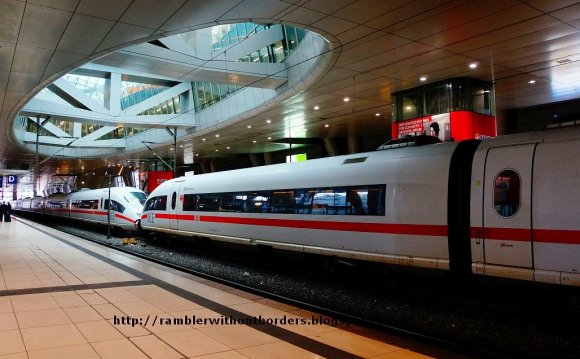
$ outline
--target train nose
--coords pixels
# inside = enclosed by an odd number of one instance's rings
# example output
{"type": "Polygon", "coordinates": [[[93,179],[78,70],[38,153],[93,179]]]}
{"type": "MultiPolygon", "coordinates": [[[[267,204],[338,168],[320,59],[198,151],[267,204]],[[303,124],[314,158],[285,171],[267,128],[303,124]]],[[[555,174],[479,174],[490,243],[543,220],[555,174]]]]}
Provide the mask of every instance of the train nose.
{"type": "Polygon", "coordinates": [[[137,219],[136,221],[135,219],[134,226],[136,230],[140,230],[142,229],[140,223],[141,222],[140,219],[137,219]]]}

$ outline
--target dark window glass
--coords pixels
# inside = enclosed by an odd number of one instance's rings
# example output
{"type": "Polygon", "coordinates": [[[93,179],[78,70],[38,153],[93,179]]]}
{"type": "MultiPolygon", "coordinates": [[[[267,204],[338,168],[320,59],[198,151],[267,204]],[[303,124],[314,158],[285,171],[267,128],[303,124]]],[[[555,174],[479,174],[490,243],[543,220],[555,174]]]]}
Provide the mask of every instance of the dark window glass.
{"type": "Polygon", "coordinates": [[[271,212],[274,213],[291,213],[291,214],[295,213],[294,190],[274,190],[271,194],[271,212]]]}
{"type": "Polygon", "coordinates": [[[175,209],[176,205],[177,194],[175,191],[172,195],[171,202],[171,208],[174,209],[175,209]]]}
{"type": "Polygon", "coordinates": [[[153,197],[147,200],[146,205],[145,203],[144,211],[153,210],[166,210],[167,208],[167,196],[156,196],[158,197],[153,197]]]}
{"type": "MultiPolygon", "coordinates": [[[[121,204],[118,202],[114,200],[111,200],[111,211],[114,211],[122,213],[125,211],[125,207],[121,204]]],[[[104,209],[108,209],[109,200],[107,198],[104,202],[104,209]]]]}
{"type": "Polygon", "coordinates": [[[194,194],[186,194],[184,195],[183,206],[183,211],[194,211],[196,208],[196,204],[198,201],[198,196],[194,194]]]}
{"type": "Polygon", "coordinates": [[[205,211],[214,212],[219,211],[220,205],[220,194],[200,194],[198,197],[199,199],[195,210],[201,211],[205,211]]]}
{"type": "Polygon", "coordinates": [[[270,208],[269,203],[270,192],[249,192],[247,197],[246,204],[247,212],[254,213],[268,213],[270,208]]]}
{"type": "Polygon", "coordinates": [[[520,205],[520,177],[518,173],[511,169],[502,171],[495,177],[494,184],[494,208],[497,214],[504,218],[508,218],[513,216],[518,212],[520,205]]]}
{"type": "Polygon", "coordinates": [[[255,213],[306,214],[331,215],[385,215],[384,205],[386,185],[368,185],[366,186],[325,188],[319,189],[292,189],[230,193],[194,194],[184,194],[183,211],[230,212],[255,213]]]}

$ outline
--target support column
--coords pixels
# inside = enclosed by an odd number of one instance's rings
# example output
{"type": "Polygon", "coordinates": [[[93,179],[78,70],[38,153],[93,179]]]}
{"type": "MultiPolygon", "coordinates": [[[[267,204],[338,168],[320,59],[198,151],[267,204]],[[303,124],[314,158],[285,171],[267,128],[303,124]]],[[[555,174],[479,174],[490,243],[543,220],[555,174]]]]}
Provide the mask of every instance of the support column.
{"type": "Polygon", "coordinates": [[[199,162],[199,163],[203,173],[205,174],[210,173],[211,173],[211,169],[208,161],[203,159],[199,162]]]}
{"type": "Polygon", "coordinates": [[[360,142],[359,137],[355,136],[351,136],[347,137],[347,138],[349,154],[359,153],[360,151],[360,142]]]}
{"type": "Polygon", "coordinates": [[[249,157],[253,168],[254,167],[261,166],[262,164],[259,157],[259,154],[251,153],[250,152],[249,157]]]}
{"type": "Polygon", "coordinates": [[[265,165],[269,165],[273,164],[273,157],[271,152],[265,152],[264,155],[264,161],[265,165]]]}
{"type": "Polygon", "coordinates": [[[330,157],[335,156],[336,156],[340,154],[335,142],[334,139],[325,137],[323,139],[326,150],[330,157]]]}
{"type": "Polygon", "coordinates": [[[121,111],[121,73],[111,73],[110,79],[107,79],[106,84],[105,102],[105,106],[109,108],[111,116],[119,116],[121,111]]]}

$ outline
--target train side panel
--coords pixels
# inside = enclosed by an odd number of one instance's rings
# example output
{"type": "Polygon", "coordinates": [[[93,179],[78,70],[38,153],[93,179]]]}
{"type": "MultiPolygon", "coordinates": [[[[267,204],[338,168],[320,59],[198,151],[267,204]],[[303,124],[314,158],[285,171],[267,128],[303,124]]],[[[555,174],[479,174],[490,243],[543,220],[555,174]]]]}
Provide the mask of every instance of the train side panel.
{"type": "Polygon", "coordinates": [[[175,180],[182,181],[179,192],[172,191],[173,182],[169,181],[163,184],[150,195],[149,199],[165,197],[166,206],[143,213],[142,228],[186,234],[196,234],[220,240],[228,240],[270,245],[279,248],[402,264],[448,269],[447,206],[447,186],[450,159],[456,144],[432,145],[430,149],[418,148],[385,151],[309,161],[307,163],[269,166],[247,170],[232,171],[175,180]],[[307,215],[298,213],[247,213],[224,211],[184,211],[184,195],[225,192],[241,192],[251,190],[290,190],[369,185],[385,185],[384,206],[384,215],[378,216],[364,215],[327,215],[320,209],[307,215]],[[366,161],[344,164],[345,159],[367,157],[366,161]],[[177,198],[175,213],[171,207],[173,198],[177,198]]]}
{"type": "Polygon", "coordinates": [[[537,279],[556,283],[580,285],[580,159],[578,155],[580,151],[580,139],[560,142],[552,142],[539,145],[536,153],[534,167],[534,196],[533,200],[534,246],[534,261],[537,279]]]}
{"type": "Polygon", "coordinates": [[[576,128],[565,131],[548,131],[516,135],[484,142],[474,156],[472,177],[471,210],[471,247],[474,273],[549,283],[580,286],[580,203],[580,159],[575,155],[580,149],[580,129],[576,128]]]}

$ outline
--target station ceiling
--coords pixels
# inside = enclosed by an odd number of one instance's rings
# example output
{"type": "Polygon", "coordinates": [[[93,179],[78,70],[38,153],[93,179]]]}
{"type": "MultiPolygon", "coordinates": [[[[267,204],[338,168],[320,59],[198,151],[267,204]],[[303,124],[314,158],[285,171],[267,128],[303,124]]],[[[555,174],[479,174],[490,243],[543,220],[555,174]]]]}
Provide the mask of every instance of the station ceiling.
{"type": "MultiPolygon", "coordinates": [[[[87,63],[127,47],[180,33],[227,23],[246,22],[287,24],[316,32],[335,43],[336,60],[328,72],[306,90],[284,101],[274,108],[253,115],[233,126],[220,129],[218,138],[212,132],[205,135],[206,141],[192,137],[193,151],[205,156],[228,153],[259,153],[278,149],[267,137],[281,137],[287,126],[284,118],[300,113],[308,130],[303,137],[312,138],[384,135],[387,140],[391,117],[391,93],[421,85],[420,77],[426,77],[428,83],[462,75],[495,82],[498,119],[502,121],[502,111],[580,98],[580,3],[564,0],[501,0],[468,1],[300,0],[169,0],[165,1],[145,0],[0,0],[0,132],[4,139],[0,144],[1,168],[11,169],[34,165],[35,154],[21,149],[14,137],[13,122],[21,109],[34,95],[60,77],[87,63]]],[[[146,157],[151,154],[120,154],[119,159],[146,157]]],[[[168,146],[158,152],[164,156],[170,155],[168,146]]],[[[183,161],[184,152],[180,150],[178,161],[183,161]]]]}

